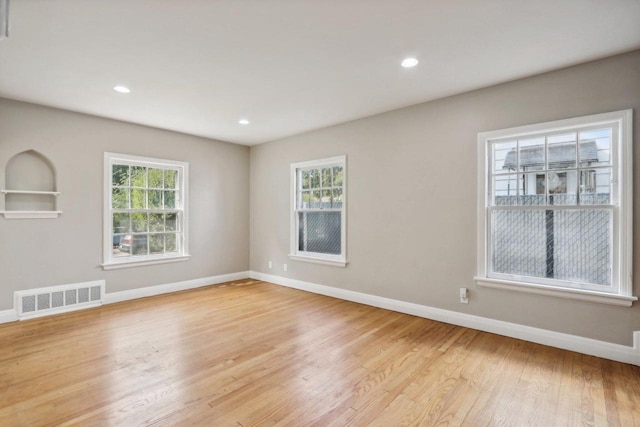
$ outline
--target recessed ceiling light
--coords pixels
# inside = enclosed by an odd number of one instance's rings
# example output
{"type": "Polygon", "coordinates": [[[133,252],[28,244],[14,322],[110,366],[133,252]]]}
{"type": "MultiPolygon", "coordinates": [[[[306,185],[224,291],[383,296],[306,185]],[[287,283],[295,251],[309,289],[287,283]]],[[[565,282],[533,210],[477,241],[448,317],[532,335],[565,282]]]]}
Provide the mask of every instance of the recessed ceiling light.
{"type": "Polygon", "coordinates": [[[250,123],[249,120],[245,119],[242,119],[238,120],[238,123],[242,125],[248,125],[250,123]]]}
{"type": "Polygon", "coordinates": [[[412,57],[404,59],[401,63],[402,67],[409,68],[413,67],[417,65],[419,61],[415,58],[412,57]]]}
{"type": "Polygon", "coordinates": [[[114,90],[120,93],[130,93],[131,91],[130,89],[124,86],[118,85],[113,87],[114,90]]]}

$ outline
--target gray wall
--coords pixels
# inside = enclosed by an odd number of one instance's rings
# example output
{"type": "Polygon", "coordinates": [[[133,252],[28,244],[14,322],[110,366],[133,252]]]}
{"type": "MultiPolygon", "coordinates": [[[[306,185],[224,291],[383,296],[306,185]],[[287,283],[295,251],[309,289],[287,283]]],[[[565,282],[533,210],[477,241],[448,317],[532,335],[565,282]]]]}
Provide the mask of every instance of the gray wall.
{"type": "MultiPolygon", "coordinates": [[[[476,258],[477,133],[504,128],[584,115],[634,108],[635,163],[640,165],[640,124],[640,50],[631,53],[406,108],[254,147],[251,151],[251,270],[258,271],[385,297],[628,345],[632,344],[632,331],[640,329],[640,303],[628,308],[476,287],[474,280],[476,258]],[[348,267],[340,268],[289,260],[289,163],[343,154],[348,156],[348,267]],[[470,303],[464,306],[458,302],[458,287],[470,287],[470,303]],[[268,269],[268,260],[273,260],[274,268],[268,269]],[[283,263],[288,263],[288,272],[283,271],[283,263]]],[[[640,267],[640,243],[637,237],[640,230],[640,174],[635,173],[635,226],[634,271],[640,267]]],[[[636,281],[633,292],[640,295],[640,286],[636,281]]]]}
{"type": "Polygon", "coordinates": [[[106,279],[107,293],[249,270],[249,151],[247,147],[24,103],[0,99],[0,188],[4,188],[5,166],[11,157],[24,150],[35,149],[49,158],[57,170],[57,189],[62,192],[57,207],[64,212],[58,219],[0,219],[0,310],[13,308],[13,292],[17,290],[106,279]],[[99,266],[102,262],[103,155],[105,151],[171,159],[190,162],[190,261],[106,271],[99,266]]]}
{"type": "MultiPolygon", "coordinates": [[[[477,132],[629,108],[635,109],[635,141],[640,141],[640,50],[631,53],[395,111],[250,148],[8,100],[0,99],[0,188],[4,177],[4,167],[11,156],[33,148],[47,156],[56,166],[61,218],[36,220],[0,220],[0,310],[12,308],[12,294],[16,290],[101,279],[106,279],[108,293],[246,270],[253,270],[451,310],[629,345],[633,330],[640,330],[640,304],[625,308],[475,287],[477,158],[476,139],[477,132]],[[188,161],[190,165],[190,261],[109,271],[99,268],[102,258],[103,153],[107,151],[188,161]],[[348,268],[339,268],[289,260],[289,163],[342,154],[348,155],[349,193],[348,231],[348,268]],[[458,304],[458,287],[470,287],[470,305],[458,304]],[[268,260],[274,261],[274,269],[267,269],[268,260]]],[[[640,227],[640,174],[635,173],[635,271],[640,265],[640,244],[637,238],[640,227]]],[[[636,165],[640,159],[640,149],[635,150],[636,165]]],[[[635,284],[635,295],[640,294],[640,285],[635,284]]]]}

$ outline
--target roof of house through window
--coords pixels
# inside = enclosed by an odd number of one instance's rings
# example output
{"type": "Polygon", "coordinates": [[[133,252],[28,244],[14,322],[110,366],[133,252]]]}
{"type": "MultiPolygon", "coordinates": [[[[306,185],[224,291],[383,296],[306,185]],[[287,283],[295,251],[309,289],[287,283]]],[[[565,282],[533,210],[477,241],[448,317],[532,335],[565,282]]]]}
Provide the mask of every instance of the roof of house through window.
{"type": "MultiPolygon", "coordinates": [[[[548,149],[549,153],[549,163],[548,168],[552,169],[565,166],[568,164],[575,164],[576,152],[575,144],[560,144],[556,145],[549,145],[548,149]]],[[[545,164],[543,152],[544,146],[520,148],[520,166],[522,170],[534,167],[544,167],[545,164]]],[[[596,141],[587,141],[580,143],[580,163],[598,162],[596,141]]],[[[507,153],[503,167],[506,170],[516,170],[517,162],[516,150],[515,149],[507,153]]]]}

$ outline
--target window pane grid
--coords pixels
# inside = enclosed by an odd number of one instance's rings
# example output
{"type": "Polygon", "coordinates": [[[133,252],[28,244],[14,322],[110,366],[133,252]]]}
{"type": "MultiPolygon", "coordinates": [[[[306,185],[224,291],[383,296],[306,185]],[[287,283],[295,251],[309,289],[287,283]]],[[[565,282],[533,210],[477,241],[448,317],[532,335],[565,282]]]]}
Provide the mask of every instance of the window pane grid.
{"type": "Polygon", "coordinates": [[[298,168],[294,168],[295,188],[294,218],[295,244],[292,242],[292,251],[307,256],[338,257],[343,256],[343,208],[344,192],[343,185],[344,163],[327,163],[317,162],[320,164],[298,168]]]}
{"type": "Polygon", "coordinates": [[[520,137],[489,140],[488,200],[489,250],[488,267],[490,274],[501,277],[526,276],[535,281],[573,287],[566,284],[576,282],[578,287],[594,289],[610,288],[613,283],[613,232],[614,210],[612,197],[614,189],[612,179],[616,166],[612,161],[616,147],[614,129],[608,126],[594,125],[574,129],[525,135],[520,137]]]}
{"type": "Polygon", "coordinates": [[[111,211],[114,213],[177,213],[182,212],[181,210],[177,209],[112,209],[111,211]]]}
{"type": "Polygon", "coordinates": [[[299,169],[297,175],[296,210],[301,211],[311,209],[321,209],[340,208],[342,204],[342,166],[325,166],[320,168],[304,169],[299,169]]]}
{"type": "Polygon", "coordinates": [[[565,209],[561,210],[494,210],[491,215],[492,230],[491,235],[491,272],[506,275],[524,276],[596,285],[607,287],[611,286],[612,278],[612,210],[565,209]]]}
{"type": "MultiPolygon", "coordinates": [[[[501,142],[491,141],[492,167],[489,173],[490,199],[494,205],[551,205],[558,203],[569,205],[579,205],[581,197],[585,199],[585,204],[606,204],[612,202],[608,196],[611,192],[611,180],[606,178],[613,174],[613,167],[610,163],[611,141],[610,137],[599,137],[603,142],[598,146],[595,141],[579,139],[586,133],[581,131],[561,134],[556,133],[540,138],[527,138],[501,142]],[[515,171],[521,171],[518,175],[517,185],[513,186],[515,171]],[[599,201],[595,201],[592,193],[601,192],[602,197],[595,197],[599,201]],[[516,199],[506,199],[505,195],[516,199]]],[[[601,136],[606,131],[610,135],[609,129],[598,130],[601,136]]],[[[592,132],[589,136],[598,136],[592,132]]]]}
{"type": "Polygon", "coordinates": [[[180,199],[177,184],[178,171],[171,169],[166,169],[159,167],[133,166],[117,163],[112,165],[112,208],[117,209],[127,208],[132,209],[147,209],[151,208],[172,209],[176,207],[180,199]]]}
{"type": "MultiPolygon", "coordinates": [[[[556,168],[552,168],[536,171],[534,172],[541,172],[545,171],[550,172],[557,172],[572,171],[570,170],[577,171],[587,169],[612,169],[612,166],[608,165],[592,165],[588,166],[577,167],[567,168],[561,168],[563,169],[556,168]]],[[[515,174],[517,173],[513,171],[509,172],[495,172],[490,175],[494,176],[506,176],[515,174]]],[[[116,188],[118,187],[113,187],[116,188]]]]}
{"type": "Polygon", "coordinates": [[[175,169],[156,166],[136,164],[112,163],[111,206],[113,253],[114,258],[156,255],[179,252],[182,238],[181,225],[180,193],[178,187],[179,172],[175,169]]]}
{"type": "Polygon", "coordinates": [[[339,255],[341,252],[341,212],[298,212],[299,234],[298,250],[302,252],[311,252],[332,255],[339,255]]]}

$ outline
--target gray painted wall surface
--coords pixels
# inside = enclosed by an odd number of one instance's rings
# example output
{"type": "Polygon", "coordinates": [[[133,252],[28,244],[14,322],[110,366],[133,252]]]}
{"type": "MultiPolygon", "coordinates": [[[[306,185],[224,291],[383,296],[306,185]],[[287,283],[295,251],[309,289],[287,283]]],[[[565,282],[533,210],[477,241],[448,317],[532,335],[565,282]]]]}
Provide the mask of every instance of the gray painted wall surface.
{"type": "MultiPolygon", "coordinates": [[[[640,329],[640,303],[628,308],[476,287],[474,279],[476,261],[477,133],[487,131],[578,116],[634,108],[635,165],[640,164],[640,50],[630,53],[399,110],[253,147],[251,151],[251,270],[258,271],[380,296],[627,345],[632,345],[632,331],[640,329]],[[347,225],[349,266],[341,268],[289,260],[289,163],[347,154],[348,174],[348,210],[347,225]],[[464,306],[458,302],[458,287],[470,287],[470,303],[464,306]],[[268,260],[273,260],[274,269],[268,270],[268,260]],[[288,263],[288,272],[283,271],[283,263],[288,263]]],[[[640,267],[640,172],[634,174],[634,241],[634,271],[640,267]]],[[[636,279],[633,294],[640,295],[640,286],[636,279]]]]}
{"type": "Polygon", "coordinates": [[[24,150],[35,149],[48,157],[56,168],[59,195],[58,208],[64,212],[58,219],[0,219],[0,310],[13,308],[13,292],[17,290],[105,279],[107,293],[249,270],[249,148],[241,146],[14,101],[0,99],[0,188],[4,188],[5,166],[11,157],[24,150]],[[190,252],[192,257],[189,261],[108,271],[102,271],[103,154],[106,151],[185,161],[190,165],[190,252]]]}
{"type": "MultiPolygon", "coordinates": [[[[634,108],[635,163],[639,165],[640,51],[631,53],[395,111],[255,147],[245,147],[8,100],[0,99],[0,187],[4,186],[4,167],[11,156],[33,148],[47,156],[56,167],[60,209],[65,213],[58,219],[26,220],[0,220],[0,310],[11,309],[14,290],[106,279],[108,293],[246,270],[252,270],[538,327],[627,345],[631,345],[631,331],[640,330],[640,304],[625,308],[480,288],[474,285],[475,259],[477,165],[475,136],[478,132],[602,112],[634,108]],[[110,271],[102,271],[102,217],[103,153],[107,151],[190,161],[190,246],[192,259],[186,262],[110,271]],[[289,260],[289,163],[346,154],[349,168],[348,257],[351,263],[344,269],[289,260]],[[470,287],[470,305],[458,304],[458,287],[470,287]],[[272,271],[267,268],[268,260],[275,262],[272,271]]],[[[635,226],[634,271],[640,266],[640,245],[637,240],[640,214],[640,174],[635,173],[635,226]]],[[[635,282],[635,295],[640,294],[640,285],[635,282]]]]}

